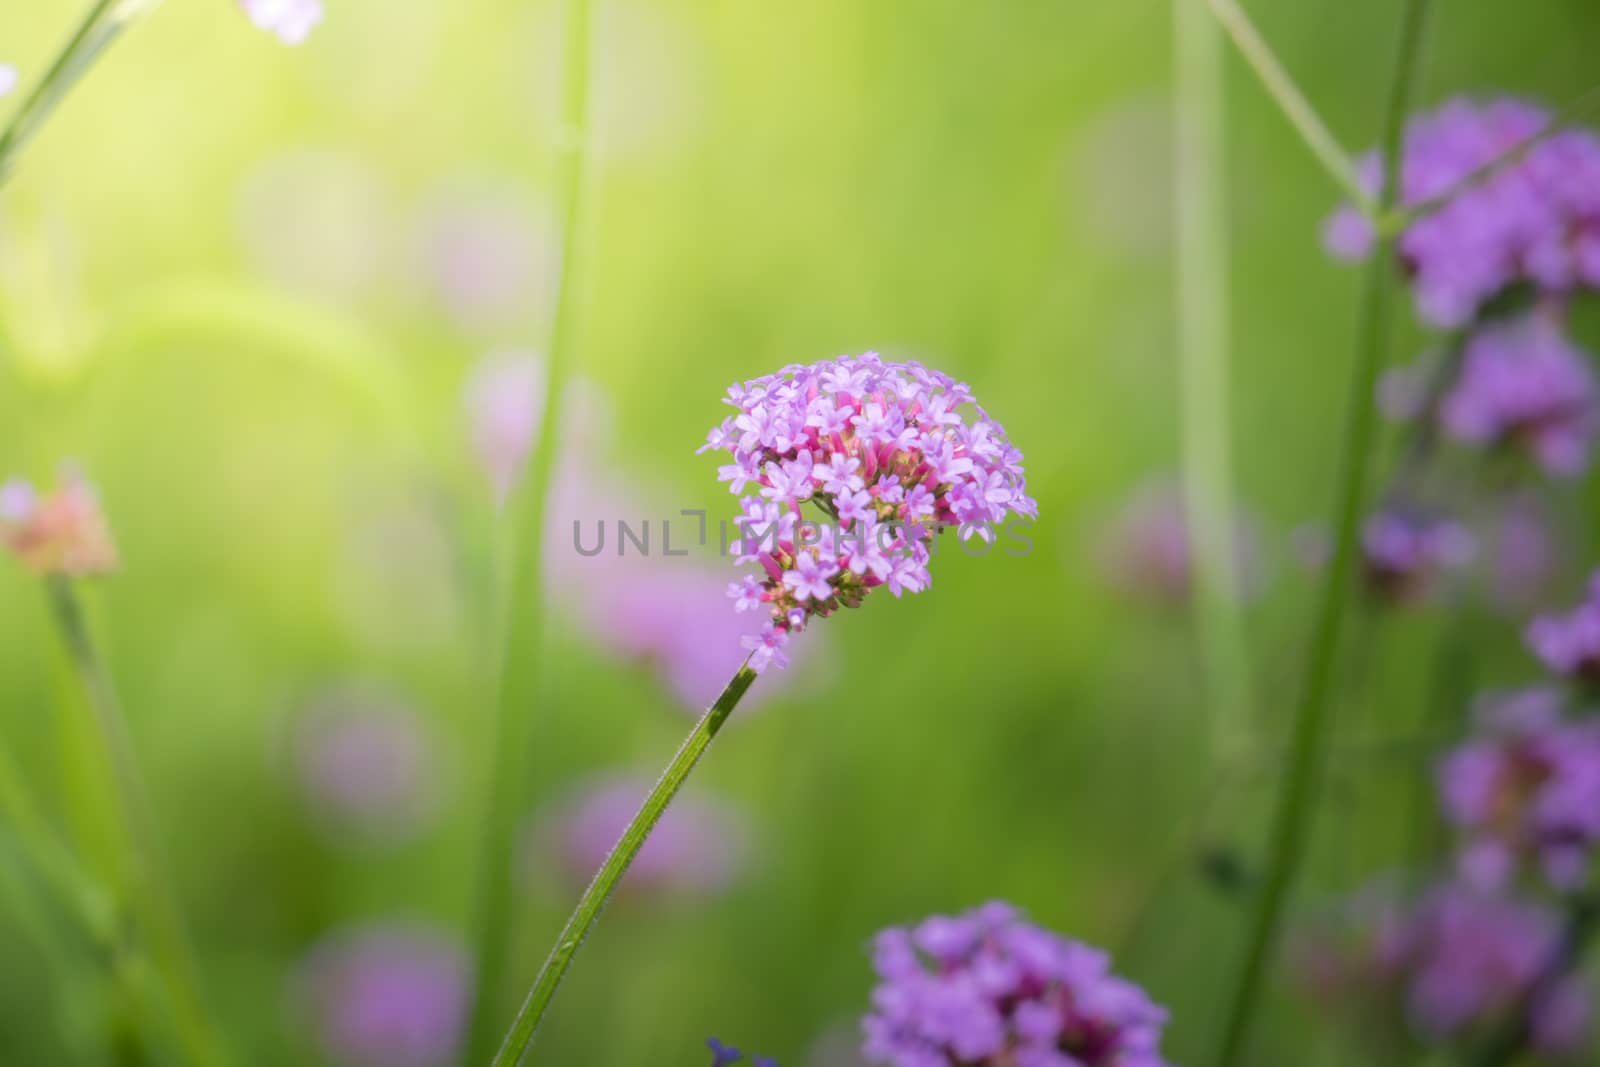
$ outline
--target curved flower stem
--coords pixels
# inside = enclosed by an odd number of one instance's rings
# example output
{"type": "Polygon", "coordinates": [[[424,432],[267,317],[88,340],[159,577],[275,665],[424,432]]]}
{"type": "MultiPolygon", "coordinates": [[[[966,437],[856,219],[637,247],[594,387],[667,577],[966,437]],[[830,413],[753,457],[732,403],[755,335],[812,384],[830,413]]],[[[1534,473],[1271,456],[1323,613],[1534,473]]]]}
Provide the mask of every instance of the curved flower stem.
{"type": "Polygon", "coordinates": [[[0,185],[9,178],[15,159],[97,58],[136,16],[153,7],[160,0],[96,0],[88,8],[46,72],[26,97],[11,120],[0,134],[0,185]]]}
{"type": "MultiPolygon", "coordinates": [[[[1302,861],[1322,765],[1342,622],[1357,560],[1357,536],[1367,491],[1369,459],[1375,429],[1374,392],[1389,333],[1389,307],[1393,280],[1392,237],[1384,236],[1366,270],[1338,478],[1336,541],[1333,558],[1322,590],[1301,695],[1290,737],[1289,765],[1281,787],[1266,860],[1264,884],[1251,921],[1243,958],[1230,995],[1217,1063],[1221,1067],[1232,1067],[1242,1056],[1268,963],[1274,954],[1284,909],[1302,861]]],[[[1378,202],[1385,211],[1396,185],[1402,134],[1418,62],[1430,0],[1405,0],[1398,52],[1383,123],[1382,151],[1390,172],[1378,202]]]]}
{"type": "Polygon", "coordinates": [[[1174,0],[1175,42],[1175,103],[1178,345],[1184,505],[1195,548],[1195,615],[1209,685],[1213,759],[1226,759],[1233,750],[1246,746],[1250,721],[1250,663],[1240,606],[1240,587],[1233,515],[1234,495],[1229,427],[1229,321],[1227,211],[1222,160],[1224,130],[1221,38],[1202,0],[1174,0]]]}
{"type": "Polygon", "coordinates": [[[1224,27],[1265,88],[1323,168],[1368,219],[1377,222],[1386,212],[1363,187],[1355,165],[1236,0],[1210,0],[1211,10],[1224,27]]]}
{"type": "Polygon", "coordinates": [[[489,736],[494,761],[488,795],[475,922],[476,993],[467,1044],[468,1063],[486,1060],[497,1036],[495,1010],[504,981],[512,903],[512,861],[525,792],[524,768],[531,743],[532,716],[547,691],[544,652],[547,625],[542,564],[547,499],[562,438],[563,396],[574,354],[585,208],[592,14],[589,0],[567,0],[564,18],[562,104],[556,140],[555,206],[562,232],[562,248],[548,352],[545,411],[524,484],[512,490],[508,520],[498,532],[491,672],[495,682],[495,709],[489,736]]]}
{"type": "Polygon", "coordinates": [[[189,1059],[201,1067],[215,1067],[225,1062],[222,1046],[205,1013],[196,969],[174,889],[165,880],[159,840],[145,784],[132,746],[117,693],[95,649],[84,614],[70,579],[55,575],[47,583],[58,629],[86,694],[112,773],[119,811],[111,814],[120,838],[119,847],[127,866],[128,904],[149,943],[150,955],[166,988],[175,1029],[189,1059]]]}
{"type": "Polygon", "coordinates": [[[757,676],[747,664],[736,673],[716,701],[698,721],[605,860],[563,928],[492,1063],[492,1067],[518,1067],[541,1020],[580,947],[618,883],[719,730],[757,676]]]}

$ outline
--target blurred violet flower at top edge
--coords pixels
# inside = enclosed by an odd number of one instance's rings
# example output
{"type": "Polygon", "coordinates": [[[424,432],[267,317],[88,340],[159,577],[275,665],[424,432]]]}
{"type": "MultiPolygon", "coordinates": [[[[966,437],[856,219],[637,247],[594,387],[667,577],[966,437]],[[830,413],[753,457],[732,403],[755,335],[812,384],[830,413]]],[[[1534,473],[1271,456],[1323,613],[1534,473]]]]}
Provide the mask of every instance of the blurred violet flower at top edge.
{"type": "Polygon", "coordinates": [[[1526,632],[1527,644],[1544,664],[1555,673],[1592,682],[1600,680],[1600,571],[1591,578],[1588,598],[1567,614],[1551,614],[1534,618],[1526,632]]]}
{"type": "Polygon", "coordinates": [[[0,540],[27,569],[38,575],[58,575],[76,578],[107,574],[118,568],[118,555],[95,488],[71,465],[63,465],[56,490],[43,494],[25,479],[13,479],[0,486],[0,540]]]}
{"type": "Polygon", "coordinates": [[[1590,363],[1592,358],[1569,341],[1553,314],[1536,312],[1510,322],[1491,325],[1475,333],[1466,344],[1460,376],[1441,402],[1439,417],[1444,430],[1456,440],[1472,444],[1506,446],[1524,451],[1549,474],[1568,477],[1579,475],[1587,468],[1596,431],[1600,429],[1600,395],[1590,363]]]}
{"type": "Polygon", "coordinates": [[[1369,589],[1377,596],[1390,603],[1410,603],[1423,599],[1431,592],[1442,575],[1466,567],[1476,556],[1476,542],[1470,531],[1454,520],[1436,518],[1394,508],[1374,513],[1366,519],[1360,532],[1364,572],[1369,589]]]}
{"type": "Polygon", "coordinates": [[[559,258],[551,225],[539,216],[532,204],[508,191],[467,189],[449,189],[436,195],[423,213],[422,266],[427,282],[447,312],[462,327],[479,333],[501,331],[528,320],[530,308],[548,295],[549,280],[555,276],[559,258]]]}
{"type": "Polygon", "coordinates": [[[879,981],[872,995],[873,1010],[863,1019],[863,1053],[870,1063],[896,1067],[944,1067],[950,1063],[982,1067],[1166,1067],[1159,1046],[1168,1015],[1136,985],[1111,973],[1107,954],[1025,922],[1010,905],[994,902],[954,917],[934,916],[911,928],[892,927],[877,934],[873,954],[879,981]]]}
{"type": "Polygon", "coordinates": [[[977,404],[967,385],[914,361],[888,361],[872,352],[783,369],[730,387],[724,401],[736,410],[710,431],[700,451],[727,452],[732,459],[717,474],[741,500],[739,564],[757,564],[760,569],[728,590],[735,607],[767,616],[764,631],[741,641],[754,671],[787,664],[786,644],[814,618],[856,605],[882,585],[897,597],[929,588],[932,538],[952,526],[964,542],[978,537],[990,545],[1008,520],[1037,518],[1037,503],[1026,495],[1021,452],[1010,444],[1002,427],[977,404]],[[815,517],[802,515],[803,503],[815,506],[815,517]]]}
{"type": "Polygon", "coordinates": [[[239,0],[250,20],[259,28],[276,35],[283,43],[291,46],[303,43],[324,17],[322,0],[239,0]]]}
{"type": "Polygon", "coordinates": [[[473,447],[491,481],[498,504],[503,505],[523,472],[545,414],[546,367],[539,355],[523,351],[505,351],[489,355],[473,368],[463,389],[473,447]]]}
{"type": "Polygon", "coordinates": [[[352,839],[360,843],[393,843],[415,835],[436,814],[442,786],[433,743],[415,712],[391,696],[354,685],[329,688],[310,699],[299,714],[293,737],[293,756],[298,783],[309,809],[318,818],[321,828],[342,839],[352,839]]]}
{"type": "Polygon", "coordinates": [[[339,1067],[448,1067],[459,1053],[471,993],[469,960],[457,937],[445,931],[419,925],[376,921],[330,933],[306,958],[294,982],[291,1001],[297,1020],[305,1020],[323,1055],[339,1067]]]}
{"type": "MultiPolygon", "coordinates": [[[[1398,240],[1399,256],[1410,277],[1420,315],[1438,327],[1455,328],[1472,321],[1484,304],[1514,283],[1528,281],[1543,291],[1561,293],[1600,286],[1600,141],[1586,129],[1566,129],[1547,138],[1492,177],[1457,195],[1450,203],[1408,226],[1398,240]]],[[[1398,201],[1402,206],[1419,204],[1451,189],[1458,181],[1545,130],[1551,119],[1545,110],[1511,98],[1478,102],[1460,98],[1410,120],[1405,134],[1398,201]]],[[[1371,226],[1353,206],[1344,206],[1328,220],[1323,240],[1330,253],[1342,259],[1365,259],[1376,245],[1371,226]]],[[[1371,153],[1360,164],[1360,180],[1369,194],[1376,195],[1382,182],[1383,160],[1371,153]]]]}
{"type": "MultiPolygon", "coordinates": [[[[1389,882],[1380,882],[1357,893],[1336,921],[1298,934],[1294,946],[1295,970],[1302,985],[1325,1012],[1357,1012],[1359,1019],[1390,1018],[1404,1022],[1416,1036],[1431,1043],[1456,1039],[1482,1027],[1500,1023],[1543,983],[1563,932],[1559,913],[1541,904],[1481,892],[1457,883],[1441,884],[1410,898],[1389,882]]],[[[1588,1036],[1591,992],[1580,977],[1572,977],[1543,987],[1530,1007],[1531,1046],[1542,1055],[1566,1055],[1581,1049],[1588,1036]]]]}
{"type": "MultiPolygon", "coordinates": [[[[744,817],[734,808],[699,792],[681,795],[661,819],[620,884],[622,894],[707,896],[726,891],[744,870],[749,836],[744,817]]],[[[606,771],[581,782],[530,822],[525,838],[525,871],[531,877],[547,866],[571,886],[583,886],[603,862],[652,787],[650,779],[606,771]]]]}
{"type": "Polygon", "coordinates": [[[15,67],[8,64],[0,63],[0,97],[6,96],[16,88],[19,82],[19,73],[15,67]]]}
{"type": "MultiPolygon", "coordinates": [[[[710,1067],[726,1067],[745,1062],[744,1055],[741,1050],[712,1037],[707,1039],[706,1045],[713,1055],[710,1067]]],[[[749,1059],[750,1067],[780,1067],[775,1059],[753,1054],[749,1059]]]]}
{"type": "MultiPolygon", "coordinates": [[[[1193,554],[1181,491],[1174,482],[1162,478],[1139,487],[1103,532],[1098,554],[1106,574],[1121,588],[1141,599],[1156,603],[1179,604],[1186,602],[1193,587],[1193,554]]],[[[1251,599],[1260,594],[1266,581],[1259,527],[1252,517],[1239,511],[1234,517],[1234,553],[1240,598],[1251,599]]]]}

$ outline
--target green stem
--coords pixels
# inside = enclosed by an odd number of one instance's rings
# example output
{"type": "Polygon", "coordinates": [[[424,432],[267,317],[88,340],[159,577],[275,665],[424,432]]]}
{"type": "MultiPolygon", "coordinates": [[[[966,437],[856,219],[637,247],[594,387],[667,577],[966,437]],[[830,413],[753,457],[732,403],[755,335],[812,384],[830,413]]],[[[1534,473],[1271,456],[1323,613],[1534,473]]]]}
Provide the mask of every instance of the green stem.
{"type": "Polygon", "coordinates": [[[491,1067],[518,1067],[540,1022],[574,958],[614,889],[729,715],[757,677],[748,665],[741,667],[709,710],[700,718],[607,857],[562,930],[496,1056],[491,1067]]]}
{"type": "Polygon", "coordinates": [[[57,626],[84,689],[111,770],[119,811],[109,814],[119,833],[120,850],[127,866],[129,908],[149,942],[151,957],[165,985],[177,1035],[191,1061],[201,1067],[215,1067],[225,1062],[222,1047],[205,1014],[195,965],[175,892],[165,880],[158,834],[148,795],[116,691],[95,649],[85,616],[70,579],[57,575],[47,581],[57,626]]]}
{"type": "Polygon", "coordinates": [[[1175,46],[1176,167],[1178,360],[1185,514],[1194,547],[1195,613],[1209,683],[1214,756],[1223,758],[1246,743],[1250,714],[1250,665],[1241,611],[1230,440],[1227,211],[1222,158],[1224,129],[1221,39],[1201,0],[1174,0],[1175,46]]]}
{"type": "Polygon", "coordinates": [[[513,898],[512,858],[516,853],[515,837],[525,799],[525,765],[532,741],[532,715],[548,692],[543,661],[547,623],[541,559],[548,493],[561,444],[565,386],[570,376],[578,318],[586,200],[592,18],[589,0],[568,0],[565,6],[561,116],[556,138],[555,204],[562,231],[562,248],[548,352],[545,410],[525,483],[512,491],[507,529],[501,529],[497,544],[492,675],[496,685],[494,718],[489,733],[493,753],[475,922],[476,995],[467,1041],[468,1063],[487,1060],[497,1038],[496,1007],[505,979],[513,898]]]}
{"type": "Polygon", "coordinates": [[[1319,163],[1367,218],[1375,221],[1384,216],[1384,210],[1363,187],[1355,165],[1236,0],[1210,0],[1211,10],[1227,31],[1238,49],[1256,73],[1266,91],[1274,100],[1319,163]]]}
{"type": "Polygon", "coordinates": [[[7,180],[17,157],[95,60],[136,16],[155,5],[160,0],[96,0],[88,8],[44,75],[28,94],[0,136],[0,185],[7,180]]]}
{"type": "MultiPolygon", "coordinates": [[[[1265,880],[1251,923],[1242,960],[1227,1004],[1218,1067],[1232,1067],[1243,1055],[1267,966],[1276,945],[1284,909],[1305,853],[1307,832],[1319,784],[1342,623],[1356,565],[1358,532],[1367,491],[1369,460],[1376,422],[1373,395],[1388,339],[1390,298],[1393,280],[1392,239],[1384,237],[1366,269],[1338,479],[1336,541],[1333,559],[1322,589],[1302,692],[1291,734],[1289,764],[1280,792],[1267,855],[1265,880]]],[[[1416,74],[1429,0],[1405,0],[1398,52],[1384,118],[1382,144],[1390,174],[1379,196],[1384,209],[1396,186],[1402,132],[1416,74]]]]}

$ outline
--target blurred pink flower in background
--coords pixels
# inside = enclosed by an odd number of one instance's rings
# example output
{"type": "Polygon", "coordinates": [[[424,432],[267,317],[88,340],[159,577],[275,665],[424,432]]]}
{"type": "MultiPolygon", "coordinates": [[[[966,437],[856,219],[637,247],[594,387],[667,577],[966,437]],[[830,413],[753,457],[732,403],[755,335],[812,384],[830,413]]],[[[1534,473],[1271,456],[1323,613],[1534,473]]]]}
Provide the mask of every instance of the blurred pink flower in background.
{"type": "Polygon", "coordinates": [[[340,1067],[445,1067],[457,1057],[470,998],[470,976],[467,955],[456,938],[444,930],[404,923],[377,922],[348,927],[330,934],[310,952],[294,981],[290,997],[297,1023],[305,1022],[325,1058],[340,1067]]]}
{"type": "MultiPolygon", "coordinates": [[[[656,827],[621,883],[622,891],[702,895],[725,891],[744,870],[749,836],[745,819],[736,809],[697,793],[679,795],[656,827]]],[[[552,867],[560,879],[578,888],[587,883],[606,858],[654,783],[647,777],[603,772],[575,786],[567,795],[532,820],[527,833],[527,859],[530,876],[546,865],[552,867]]]]}
{"type": "Polygon", "coordinates": [[[498,503],[503,504],[522,473],[542,422],[545,404],[545,368],[543,360],[533,352],[508,350],[488,355],[472,371],[465,386],[465,402],[473,445],[479,461],[490,476],[498,503]]]}
{"type": "Polygon", "coordinates": [[[19,74],[16,68],[8,64],[0,64],[0,96],[5,96],[15,89],[19,81],[19,74]]]}
{"type": "Polygon", "coordinates": [[[323,20],[324,12],[321,0],[240,0],[242,6],[253,23],[262,30],[276,34],[284,44],[293,45],[304,43],[312,30],[323,20]]]}
{"type": "Polygon", "coordinates": [[[108,573],[117,568],[118,556],[95,488],[71,465],[62,467],[56,490],[44,494],[24,479],[13,479],[0,486],[0,541],[34,574],[82,577],[108,573]]]}
{"type": "MultiPolygon", "coordinates": [[[[547,505],[544,551],[545,577],[553,596],[575,617],[585,637],[616,656],[652,666],[686,709],[701,711],[713,701],[746,658],[740,639],[761,632],[766,621],[760,613],[730,611],[716,516],[706,516],[706,544],[700,544],[701,520],[665,503],[665,493],[642,487],[605,463],[613,422],[609,401],[594,384],[580,381],[569,387],[563,446],[547,505]],[[621,541],[620,522],[636,537],[648,539],[648,551],[621,541]],[[593,553],[603,527],[604,547],[593,553]]],[[[502,502],[521,473],[542,417],[542,364],[529,354],[505,353],[488,357],[471,372],[466,390],[467,416],[476,454],[502,502]],[[540,395],[538,411],[529,398],[540,395]]],[[[746,698],[747,710],[783,688],[775,683],[746,698]]],[[[803,660],[815,638],[808,638],[796,651],[803,660]]]]}
{"type": "MultiPolygon", "coordinates": [[[[1181,494],[1176,482],[1163,478],[1150,480],[1138,487],[1101,533],[1098,555],[1106,575],[1119,587],[1140,599],[1158,603],[1181,604],[1191,595],[1193,579],[1192,547],[1181,494]]],[[[1253,518],[1241,512],[1235,514],[1234,553],[1239,581],[1238,596],[1248,600],[1259,594],[1264,585],[1265,571],[1259,526],[1253,518]]]]}
{"type": "Polygon", "coordinates": [[[297,784],[320,828],[343,841],[388,844],[408,838],[422,830],[437,812],[442,786],[435,745],[415,711],[393,696],[369,688],[347,685],[328,689],[307,701],[294,728],[292,754],[297,784]]]}
{"type": "Polygon", "coordinates": [[[527,200],[512,191],[496,188],[477,188],[475,182],[471,188],[453,188],[437,193],[422,212],[421,256],[426,284],[457,324],[473,332],[492,334],[538,322],[560,259],[552,225],[527,200]]]}

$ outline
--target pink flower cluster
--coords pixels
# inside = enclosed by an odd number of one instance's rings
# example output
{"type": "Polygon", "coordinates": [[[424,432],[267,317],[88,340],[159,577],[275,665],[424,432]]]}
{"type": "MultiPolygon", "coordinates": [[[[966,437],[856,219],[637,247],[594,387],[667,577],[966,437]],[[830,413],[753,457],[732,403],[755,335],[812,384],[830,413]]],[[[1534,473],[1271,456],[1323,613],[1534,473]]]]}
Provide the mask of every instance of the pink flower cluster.
{"type": "Polygon", "coordinates": [[[26,480],[14,479],[0,486],[0,540],[27,568],[37,574],[82,577],[107,573],[115,569],[119,559],[95,489],[75,470],[67,467],[60,476],[57,490],[42,494],[26,480]]]}
{"type": "Polygon", "coordinates": [[[1510,882],[1523,858],[1536,858],[1547,881],[1558,890],[1570,891],[1586,883],[1594,847],[1600,840],[1600,722],[1566,722],[1562,716],[1563,696],[1558,690],[1541,688],[1515,694],[1492,705],[1484,733],[1453,751],[1440,768],[1439,783],[1445,816],[1469,837],[1462,859],[1462,876],[1484,890],[1500,890],[1510,882]]]}
{"type": "Polygon", "coordinates": [[[745,639],[753,670],[785,665],[784,644],[813,617],[858,605],[871,590],[885,585],[895,596],[928,588],[932,537],[945,527],[956,527],[962,539],[989,538],[1010,516],[1037,517],[1037,505],[1026,493],[1020,452],[1009,443],[1002,428],[977,406],[967,385],[915,362],[888,362],[871,353],[796,366],[731,387],[725,401],[737,410],[711,431],[702,450],[727,451],[733,458],[718,474],[742,498],[740,563],[759,563],[763,571],[729,587],[738,610],[766,610],[772,621],[761,634],[745,639]],[[807,521],[800,508],[809,500],[825,521],[807,521]],[[976,410],[970,422],[962,414],[968,404],[976,410]]]}
{"type": "MultiPolygon", "coordinates": [[[[1399,255],[1412,280],[1420,314],[1438,327],[1453,328],[1470,322],[1486,302],[1517,282],[1530,282],[1542,291],[1562,293],[1600,286],[1600,138],[1585,130],[1566,130],[1548,137],[1492,177],[1460,193],[1446,205],[1409,225],[1399,238],[1399,255]]],[[[1413,206],[1448,192],[1462,179],[1544,131],[1552,119],[1544,109],[1509,98],[1478,103],[1460,98],[1411,121],[1405,137],[1398,202],[1413,206]]],[[[1375,241],[1372,226],[1353,207],[1345,206],[1330,219],[1325,230],[1325,242],[1334,255],[1355,260],[1369,255],[1375,241]]],[[[1375,196],[1382,183],[1383,162],[1375,153],[1362,160],[1362,183],[1375,196]]]]}

